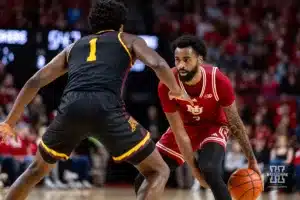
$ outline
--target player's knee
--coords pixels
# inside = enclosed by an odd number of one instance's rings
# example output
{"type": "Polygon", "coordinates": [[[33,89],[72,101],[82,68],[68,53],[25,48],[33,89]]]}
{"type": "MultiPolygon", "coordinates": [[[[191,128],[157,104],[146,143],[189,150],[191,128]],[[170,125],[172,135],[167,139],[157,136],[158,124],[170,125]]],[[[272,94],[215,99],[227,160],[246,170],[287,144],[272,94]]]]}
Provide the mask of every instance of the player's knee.
{"type": "Polygon", "coordinates": [[[167,164],[164,163],[161,167],[159,171],[160,174],[162,178],[166,179],[167,181],[170,175],[170,169],[167,164]]]}
{"type": "Polygon", "coordinates": [[[170,170],[168,166],[164,163],[165,164],[162,164],[158,166],[152,170],[148,173],[144,174],[144,175],[147,180],[148,176],[149,178],[153,176],[159,177],[161,179],[165,181],[167,181],[170,175],[170,170]]]}
{"type": "Polygon", "coordinates": [[[164,173],[165,180],[168,181],[168,180],[170,176],[170,169],[167,165],[167,167],[164,173]]]}

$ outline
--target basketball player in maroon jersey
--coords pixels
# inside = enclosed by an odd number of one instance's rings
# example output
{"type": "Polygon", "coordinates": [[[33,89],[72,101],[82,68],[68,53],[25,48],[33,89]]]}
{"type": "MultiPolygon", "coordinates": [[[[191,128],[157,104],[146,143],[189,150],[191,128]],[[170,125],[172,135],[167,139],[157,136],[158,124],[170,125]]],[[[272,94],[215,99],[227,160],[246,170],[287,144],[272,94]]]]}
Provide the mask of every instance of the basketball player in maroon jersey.
{"type": "MultiPolygon", "coordinates": [[[[205,63],[204,60],[206,56],[206,48],[203,42],[194,36],[185,35],[177,39],[173,45],[176,66],[173,71],[181,88],[192,98],[194,105],[178,100],[169,98],[169,89],[162,83],[159,84],[158,91],[162,107],[170,124],[170,128],[166,131],[156,145],[171,170],[174,170],[185,162],[191,167],[193,175],[198,179],[201,185],[208,185],[211,189],[216,200],[231,200],[230,195],[225,183],[222,178],[222,162],[224,158],[226,145],[230,129],[231,135],[235,137],[241,146],[245,155],[248,160],[248,167],[260,174],[256,159],[254,155],[242,121],[239,116],[236,105],[234,92],[230,81],[218,68],[205,63]],[[194,157],[194,152],[199,150],[199,156],[197,162],[194,157]]],[[[137,190],[143,177],[140,175],[136,178],[135,186],[137,190]]]]}

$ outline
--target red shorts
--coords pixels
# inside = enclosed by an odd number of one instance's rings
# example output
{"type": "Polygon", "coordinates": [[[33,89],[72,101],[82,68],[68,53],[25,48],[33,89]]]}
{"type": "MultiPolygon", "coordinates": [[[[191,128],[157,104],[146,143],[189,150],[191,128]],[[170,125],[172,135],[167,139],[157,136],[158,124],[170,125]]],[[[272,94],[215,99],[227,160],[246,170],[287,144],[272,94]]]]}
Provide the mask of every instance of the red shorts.
{"type": "MultiPolygon", "coordinates": [[[[185,129],[190,138],[192,145],[193,150],[194,152],[199,149],[205,144],[211,142],[217,143],[224,147],[225,150],[226,148],[227,141],[228,137],[228,134],[229,130],[227,126],[211,126],[213,125],[208,126],[202,125],[204,126],[185,126],[185,129]]],[[[156,145],[161,154],[165,154],[171,158],[175,159],[178,163],[180,165],[184,163],[185,162],[183,157],[180,152],[176,142],[175,137],[172,131],[169,127],[168,129],[163,135],[156,145]]]]}

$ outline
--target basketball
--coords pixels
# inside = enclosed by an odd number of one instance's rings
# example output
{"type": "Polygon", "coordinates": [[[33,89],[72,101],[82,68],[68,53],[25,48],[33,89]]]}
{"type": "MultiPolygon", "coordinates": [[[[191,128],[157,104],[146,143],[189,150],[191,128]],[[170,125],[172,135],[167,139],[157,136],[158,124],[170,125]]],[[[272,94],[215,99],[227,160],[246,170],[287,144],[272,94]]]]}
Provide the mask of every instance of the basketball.
{"type": "Polygon", "coordinates": [[[228,188],[233,199],[238,200],[256,200],[260,195],[263,189],[263,187],[261,179],[259,175],[254,171],[250,169],[239,169],[234,172],[231,176],[228,182],[228,188]]]}

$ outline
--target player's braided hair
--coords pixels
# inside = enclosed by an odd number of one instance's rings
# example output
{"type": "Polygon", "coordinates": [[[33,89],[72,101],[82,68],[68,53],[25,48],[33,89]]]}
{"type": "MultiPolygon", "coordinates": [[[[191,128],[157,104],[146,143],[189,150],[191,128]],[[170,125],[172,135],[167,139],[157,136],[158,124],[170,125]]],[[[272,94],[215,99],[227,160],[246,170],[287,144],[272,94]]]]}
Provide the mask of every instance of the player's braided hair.
{"type": "Polygon", "coordinates": [[[206,46],[205,46],[204,42],[197,37],[198,36],[188,35],[184,35],[178,38],[172,43],[172,48],[174,52],[176,48],[183,48],[190,47],[199,55],[203,57],[203,59],[205,59],[207,52],[206,46]]]}
{"type": "Polygon", "coordinates": [[[93,5],[90,11],[88,19],[89,23],[91,29],[94,33],[99,31],[104,30],[112,29],[117,31],[126,21],[127,14],[127,10],[124,4],[115,0],[96,0],[93,5]]]}

